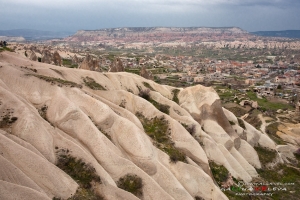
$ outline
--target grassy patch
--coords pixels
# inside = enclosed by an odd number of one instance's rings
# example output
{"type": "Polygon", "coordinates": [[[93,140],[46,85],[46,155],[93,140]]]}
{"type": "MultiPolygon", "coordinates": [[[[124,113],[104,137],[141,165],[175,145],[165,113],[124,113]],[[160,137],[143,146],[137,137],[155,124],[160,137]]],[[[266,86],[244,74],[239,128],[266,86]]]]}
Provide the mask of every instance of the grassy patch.
{"type": "Polygon", "coordinates": [[[13,50],[7,47],[0,47],[0,52],[4,51],[15,52],[13,50]]]}
{"type": "Polygon", "coordinates": [[[266,128],[266,132],[272,140],[276,142],[276,143],[280,145],[284,145],[287,143],[283,141],[276,133],[278,130],[278,126],[281,124],[277,122],[274,123],[273,123],[267,126],[266,128]]]}
{"type": "Polygon", "coordinates": [[[170,161],[174,163],[178,161],[187,162],[186,160],[186,156],[180,149],[176,148],[170,136],[169,126],[167,121],[166,121],[164,117],[160,117],[160,118],[156,117],[150,120],[150,119],[145,118],[142,114],[138,113],[136,115],[139,119],[143,125],[146,134],[152,138],[155,146],[169,155],[170,159],[170,161]]]}
{"type": "Polygon", "coordinates": [[[245,124],[243,120],[239,118],[237,118],[239,126],[243,128],[244,129],[246,129],[245,124]]]}
{"type": "MultiPolygon", "coordinates": [[[[100,195],[95,193],[95,192],[92,187],[92,182],[102,184],[101,179],[97,174],[95,169],[91,165],[87,164],[80,159],[74,157],[66,153],[61,153],[58,157],[57,167],[61,169],[76,181],[79,185],[79,187],[74,195],[67,200],[79,200],[83,199],[98,200],[104,200],[104,198],[100,195]]],[[[65,152],[64,150],[61,152],[65,152]]]]}
{"type": "Polygon", "coordinates": [[[178,104],[179,104],[178,93],[179,95],[180,90],[178,89],[174,89],[173,91],[172,89],[173,96],[172,100],[178,104]]]}
{"type": "MultiPolygon", "coordinates": [[[[300,186],[300,173],[299,169],[294,166],[289,165],[285,164],[280,164],[275,167],[275,168],[271,169],[267,169],[263,167],[262,169],[257,169],[257,171],[262,179],[266,182],[273,183],[280,183],[284,184],[276,187],[286,188],[286,190],[272,192],[274,193],[272,197],[272,199],[277,200],[287,199],[292,200],[298,200],[300,195],[299,184],[300,186]],[[294,183],[291,185],[283,185],[285,184],[286,183],[294,183]]],[[[275,186],[271,186],[272,189],[277,186],[275,186]]]]}
{"type": "Polygon", "coordinates": [[[87,164],[80,159],[74,157],[68,154],[62,154],[58,156],[57,168],[58,167],[61,169],[74,179],[80,186],[87,189],[91,188],[91,183],[92,181],[96,182],[101,183],[101,179],[100,178],[97,174],[95,169],[91,165],[87,164]]]}
{"type": "Polygon", "coordinates": [[[143,85],[147,88],[153,91],[155,91],[152,86],[148,83],[147,82],[143,82],[143,85]]]}
{"type": "Polygon", "coordinates": [[[231,126],[235,125],[235,122],[229,120],[230,125],[233,125],[231,126]]]}
{"type": "Polygon", "coordinates": [[[112,140],[112,139],[110,135],[105,131],[102,129],[98,127],[97,127],[99,131],[105,135],[111,142],[112,140]]]}
{"type": "Polygon", "coordinates": [[[65,66],[71,66],[72,64],[72,60],[70,59],[62,59],[62,64],[65,66]]]}
{"type": "Polygon", "coordinates": [[[204,200],[204,198],[197,196],[196,195],[195,200],[204,200]]]}
{"type": "Polygon", "coordinates": [[[62,72],[56,69],[55,69],[49,68],[54,71],[58,74],[62,76],[63,75],[62,72]]]}
{"type": "Polygon", "coordinates": [[[48,107],[47,105],[43,105],[39,110],[38,108],[38,111],[41,117],[47,121],[48,121],[46,115],[48,107]]]}
{"type": "Polygon", "coordinates": [[[247,112],[247,111],[241,108],[237,107],[226,107],[226,109],[232,112],[236,117],[240,117],[246,114],[247,112]]]}
{"type": "Polygon", "coordinates": [[[122,189],[131,193],[138,197],[142,197],[143,193],[142,189],[143,187],[142,179],[136,175],[132,174],[127,174],[119,179],[117,183],[117,186],[122,189]]]}
{"type": "Polygon", "coordinates": [[[262,113],[258,110],[252,110],[249,114],[247,118],[245,118],[245,122],[246,121],[257,129],[261,129],[260,128],[262,124],[261,120],[258,118],[258,114],[262,113]]]}
{"type": "Polygon", "coordinates": [[[277,155],[277,152],[274,150],[265,148],[260,146],[257,146],[253,148],[256,150],[256,151],[259,157],[259,159],[262,165],[265,166],[267,164],[273,162],[277,155]]]}
{"type": "Polygon", "coordinates": [[[196,131],[196,126],[194,124],[190,125],[189,125],[182,123],[180,124],[192,135],[194,135],[196,131]]]}
{"type": "Polygon", "coordinates": [[[97,90],[106,90],[103,86],[97,83],[94,79],[87,76],[84,78],[83,79],[85,86],[89,87],[90,89],[97,90]]]}
{"type": "Polygon", "coordinates": [[[152,99],[150,99],[149,102],[151,102],[157,109],[166,114],[170,114],[169,113],[170,106],[162,104],[161,104],[158,102],[152,99]]]}
{"type": "Polygon", "coordinates": [[[166,114],[170,114],[169,113],[170,106],[162,104],[161,104],[150,97],[150,90],[148,89],[144,90],[140,90],[138,95],[148,101],[154,105],[157,109],[166,114]]]}
{"type": "Polygon", "coordinates": [[[82,88],[82,85],[76,83],[71,81],[65,80],[58,78],[51,77],[42,75],[34,74],[27,74],[27,76],[34,76],[47,82],[50,82],[52,84],[59,84],[57,85],[61,87],[64,86],[68,86],[73,87],[82,88]]]}
{"type": "Polygon", "coordinates": [[[132,69],[134,68],[125,68],[125,72],[131,73],[135,74],[140,75],[140,69],[139,68],[135,69],[136,68],[132,69]]]}
{"type": "Polygon", "coordinates": [[[144,99],[148,101],[151,99],[150,96],[150,90],[148,89],[143,90],[139,88],[139,92],[138,96],[139,96],[144,99]]]}
{"type": "Polygon", "coordinates": [[[271,102],[269,101],[265,98],[259,99],[261,98],[257,98],[256,93],[252,92],[247,92],[248,97],[252,100],[255,101],[257,101],[260,108],[260,109],[264,111],[267,110],[275,111],[279,109],[285,110],[286,109],[293,109],[290,105],[278,102],[271,102]]]}
{"type": "Polygon", "coordinates": [[[4,114],[6,115],[1,116],[0,121],[0,128],[7,128],[11,126],[18,118],[17,117],[13,117],[9,114],[4,114]]]}
{"type": "Polygon", "coordinates": [[[224,182],[228,179],[229,173],[229,172],[225,167],[221,165],[217,165],[215,162],[211,161],[210,160],[209,164],[211,171],[215,180],[220,187],[223,181],[224,182]]]}

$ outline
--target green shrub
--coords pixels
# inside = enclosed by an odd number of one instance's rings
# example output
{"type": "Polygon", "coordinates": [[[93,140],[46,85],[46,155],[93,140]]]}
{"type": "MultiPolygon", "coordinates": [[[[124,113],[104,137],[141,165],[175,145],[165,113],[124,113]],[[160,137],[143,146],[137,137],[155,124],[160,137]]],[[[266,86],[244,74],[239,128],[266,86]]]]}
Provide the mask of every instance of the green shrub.
{"type": "Polygon", "coordinates": [[[196,126],[194,124],[190,125],[185,124],[181,123],[182,126],[192,135],[194,135],[196,131],[196,126]]]}
{"type": "Polygon", "coordinates": [[[259,110],[252,110],[249,114],[247,118],[245,118],[245,122],[246,121],[250,124],[257,129],[261,129],[260,128],[262,124],[262,121],[259,119],[258,114],[262,114],[261,113],[259,110]]]}
{"type": "Polygon", "coordinates": [[[256,151],[259,157],[259,159],[262,165],[265,165],[271,162],[276,158],[277,154],[278,153],[274,150],[266,148],[259,146],[255,146],[254,148],[256,151]]]}
{"type": "Polygon", "coordinates": [[[215,180],[220,187],[223,181],[224,182],[228,179],[229,173],[229,172],[225,167],[221,165],[217,165],[215,162],[211,161],[210,160],[209,164],[211,171],[215,180]]]}
{"type": "MultiPolygon", "coordinates": [[[[84,162],[80,159],[74,157],[68,154],[69,150],[62,150],[64,149],[60,150],[57,163],[57,167],[61,169],[76,181],[79,185],[79,187],[76,192],[72,197],[68,198],[68,200],[80,200],[84,199],[95,200],[104,200],[103,196],[98,194],[93,190],[92,186],[92,182],[101,184],[102,183],[101,179],[97,174],[95,169],[91,165],[84,162]]],[[[54,197],[53,199],[58,200],[61,198],[54,197]]]]}
{"type": "Polygon", "coordinates": [[[170,106],[168,105],[161,104],[158,102],[150,98],[150,102],[160,111],[166,114],[170,114],[169,113],[170,106]]]}
{"type": "Polygon", "coordinates": [[[82,88],[82,85],[76,83],[71,81],[65,80],[58,78],[41,75],[35,74],[25,74],[28,76],[34,76],[38,78],[47,82],[51,82],[53,84],[58,84],[58,86],[64,86],[62,85],[66,86],[82,88]]]}
{"type": "Polygon", "coordinates": [[[169,113],[170,106],[162,104],[161,104],[150,97],[150,90],[148,89],[144,90],[140,90],[138,95],[142,98],[143,98],[153,104],[157,109],[166,114],[170,114],[169,113]]]}
{"type": "Polygon", "coordinates": [[[152,138],[155,146],[169,155],[170,159],[171,162],[175,163],[178,161],[186,162],[187,164],[186,156],[181,150],[175,147],[174,143],[171,138],[170,135],[168,122],[166,121],[164,117],[160,117],[160,118],[156,117],[150,120],[146,118],[141,114],[137,112],[136,116],[138,117],[142,124],[144,128],[146,134],[152,138]]]}
{"type": "Polygon", "coordinates": [[[172,89],[173,96],[172,100],[178,104],[179,104],[178,93],[179,95],[180,90],[178,89],[174,89],[173,91],[172,89]]]}
{"type": "Polygon", "coordinates": [[[246,129],[245,124],[243,120],[239,118],[237,118],[240,128],[241,127],[244,129],[246,129]]]}
{"type": "Polygon", "coordinates": [[[85,86],[89,87],[90,89],[97,90],[106,90],[103,86],[97,83],[94,79],[87,76],[84,78],[83,79],[85,86]]]}
{"type": "Polygon", "coordinates": [[[49,68],[54,71],[58,74],[62,76],[63,75],[62,72],[56,69],[55,69],[49,68]]]}
{"type": "Polygon", "coordinates": [[[0,128],[7,128],[12,124],[19,118],[15,117],[11,117],[11,116],[10,114],[6,114],[0,118],[3,118],[1,119],[0,120],[0,128]]]}
{"type": "Polygon", "coordinates": [[[145,82],[143,82],[143,85],[147,88],[153,91],[155,91],[149,83],[145,82]]]}
{"type": "Polygon", "coordinates": [[[139,90],[139,92],[138,96],[139,96],[144,99],[148,101],[150,100],[150,90],[148,89],[144,89],[146,90],[139,90]]]}
{"type": "Polygon", "coordinates": [[[142,197],[143,193],[142,187],[143,189],[143,183],[141,178],[134,174],[127,174],[119,179],[117,183],[117,186],[122,189],[131,193],[138,197],[142,197]]]}
{"type": "Polygon", "coordinates": [[[234,125],[236,124],[232,121],[229,121],[230,125],[234,125]]]}
{"type": "Polygon", "coordinates": [[[274,123],[270,124],[266,127],[265,131],[266,129],[266,132],[271,139],[275,142],[280,145],[284,145],[287,143],[283,141],[276,133],[278,130],[278,126],[281,124],[277,122],[274,123]]]}
{"type": "Polygon", "coordinates": [[[91,181],[101,183],[101,179],[100,178],[97,174],[95,169],[91,165],[87,164],[80,159],[74,157],[68,154],[63,154],[59,155],[58,158],[57,166],[65,172],[75,180],[82,188],[89,189],[91,188],[91,181]]]}

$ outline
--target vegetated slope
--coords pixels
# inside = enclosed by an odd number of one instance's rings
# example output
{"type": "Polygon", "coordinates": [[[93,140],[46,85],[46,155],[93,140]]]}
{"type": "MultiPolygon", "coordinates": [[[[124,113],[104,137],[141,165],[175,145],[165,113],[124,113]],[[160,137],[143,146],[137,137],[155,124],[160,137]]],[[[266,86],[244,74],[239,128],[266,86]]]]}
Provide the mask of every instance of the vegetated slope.
{"type": "MultiPolygon", "coordinates": [[[[254,146],[276,150],[276,144],[266,135],[258,131],[248,123],[236,118],[230,111],[222,108],[217,94],[213,89],[199,85],[183,89],[160,85],[136,75],[127,73],[101,73],[78,69],[72,69],[31,61],[11,52],[1,52],[0,58],[0,199],[138,199],[228,199],[219,188],[227,177],[220,180],[216,166],[224,166],[234,178],[248,183],[258,176],[256,169],[261,169],[262,166],[254,146]]],[[[282,161],[280,153],[275,155],[282,161]]]]}

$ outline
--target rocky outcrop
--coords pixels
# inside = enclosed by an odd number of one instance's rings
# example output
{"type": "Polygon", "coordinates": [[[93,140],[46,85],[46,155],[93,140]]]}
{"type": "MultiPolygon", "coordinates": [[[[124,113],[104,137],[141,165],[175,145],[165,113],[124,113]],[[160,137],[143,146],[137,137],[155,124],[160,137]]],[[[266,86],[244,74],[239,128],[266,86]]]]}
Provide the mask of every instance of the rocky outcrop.
{"type": "Polygon", "coordinates": [[[26,50],[25,52],[25,56],[26,54],[28,58],[33,61],[37,61],[38,59],[34,51],[30,50],[26,50]]]}
{"type": "Polygon", "coordinates": [[[147,71],[145,67],[144,66],[141,68],[140,75],[140,76],[150,80],[154,80],[153,79],[152,73],[147,71]]]}
{"type": "Polygon", "coordinates": [[[51,50],[44,49],[42,52],[41,62],[51,64],[52,62],[52,55],[50,51],[51,50]]]}
{"type": "Polygon", "coordinates": [[[122,62],[120,58],[116,58],[111,64],[110,69],[109,67],[109,72],[121,72],[125,71],[125,69],[122,62]]]}
{"type": "Polygon", "coordinates": [[[79,64],[79,60],[77,56],[76,57],[76,53],[72,58],[72,65],[79,64]]]}
{"type": "MultiPolygon", "coordinates": [[[[1,52],[0,85],[0,199],[31,199],[76,198],[86,199],[82,195],[100,195],[105,199],[162,199],[166,200],[179,199],[192,200],[196,198],[209,199],[228,199],[222,192],[219,185],[215,184],[209,163],[213,162],[226,168],[233,178],[248,183],[258,176],[255,168],[261,168],[261,164],[254,145],[276,149],[282,154],[282,158],[291,158],[287,151],[292,148],[279,147],[267,136],[243,120],[244,125],[229,111],[221,107],[219,96],[213,89],[199,85],[182,89],[159,84],[136,75],[124,72],[114,73],[98,73],[88,70],[72,69],[34,62],[11,52],[1,52]],[[137,194],[123,187],[122,183],[127,177],[131,178],[130,183],[137,181],[139,186],[137,194]],[[82,182],[81,172],[92,178],[86,182],[82,182]],[[147,90],[147,97],[141,95],[141,91],[147,90]],[[22,68],[26,63],[32,70],[22,68]],[[179,101],[173,102],[174,94],[179,101]],[[8,192],[13,192],[12,198],[10,198],[8,192]]],[[[90,56],[85,58],[85,69],[95,60],[90,56]]],[[[227,180],[223,185],[231,185],[233,180],[227,180]]]]}
{"type": "Polygon", "coordinates": [[[54,57],[52,59],[54,64],[58,66],[61,66],[62,65],[62,61],[61,57],[57,51],[54,52],[52,57],[54,57]]]}
{"type": "Polygon", "coordinates": [[[258,107],[258,102],[256,101],[246,100],[242,100],[239,104],[242,106],[244,106],[248,105],[255,109],[259,108],[258,107]]]}
{"type": "Polygon", "coordinates": [[[99,63],[99,60],[95,58],[89,54],[87,54],[87,55],[82,62],[79,67],[81,69],[89,70],[94,71],[102,71],[99,63]]]}

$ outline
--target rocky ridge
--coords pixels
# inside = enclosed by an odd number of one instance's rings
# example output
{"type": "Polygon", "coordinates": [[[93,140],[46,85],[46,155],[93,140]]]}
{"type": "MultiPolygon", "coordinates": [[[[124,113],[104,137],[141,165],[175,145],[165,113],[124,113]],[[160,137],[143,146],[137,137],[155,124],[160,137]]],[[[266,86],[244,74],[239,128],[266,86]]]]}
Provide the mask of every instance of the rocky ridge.
{"type": "MultiPolygon", "coordinates": [[[[248,183],[258,177],[257,169],[261,169],[262,165],[254,146],[259,146],[274,150],[278,149],[276,143],[267,136],[222,107],[218,95],[213,89],[199,85],[186,88],[176,88],[159,84],[136,75],[123,72],[113,73],[101,73],[87,70],[64,68],[44,63],[35,62],[11,52],[1,52],[0,57],[0,170],[0,199],[68,199],[75,196],[95,194],[103,199],[219,199],[228,199],[222,191],[212,175],[210,164],[212,162],[225,167],[235,179],[248,183]],[[130,183],[136,183],[137,192],[127,190],[124,180],[131,179],[130,183]],[[70,166],[77,166],[82,168],[69,170],[70,166]],[[75,175],[70,172],[78,170],[75,175]],[[86,172],[83,176],[82,171],[86,172]]],[[[283,163],[282,152],[277,151],[278,162],[283,163]]],[[[291,147],[286,145],[283,151],[288,152],[291,147]]]]}

